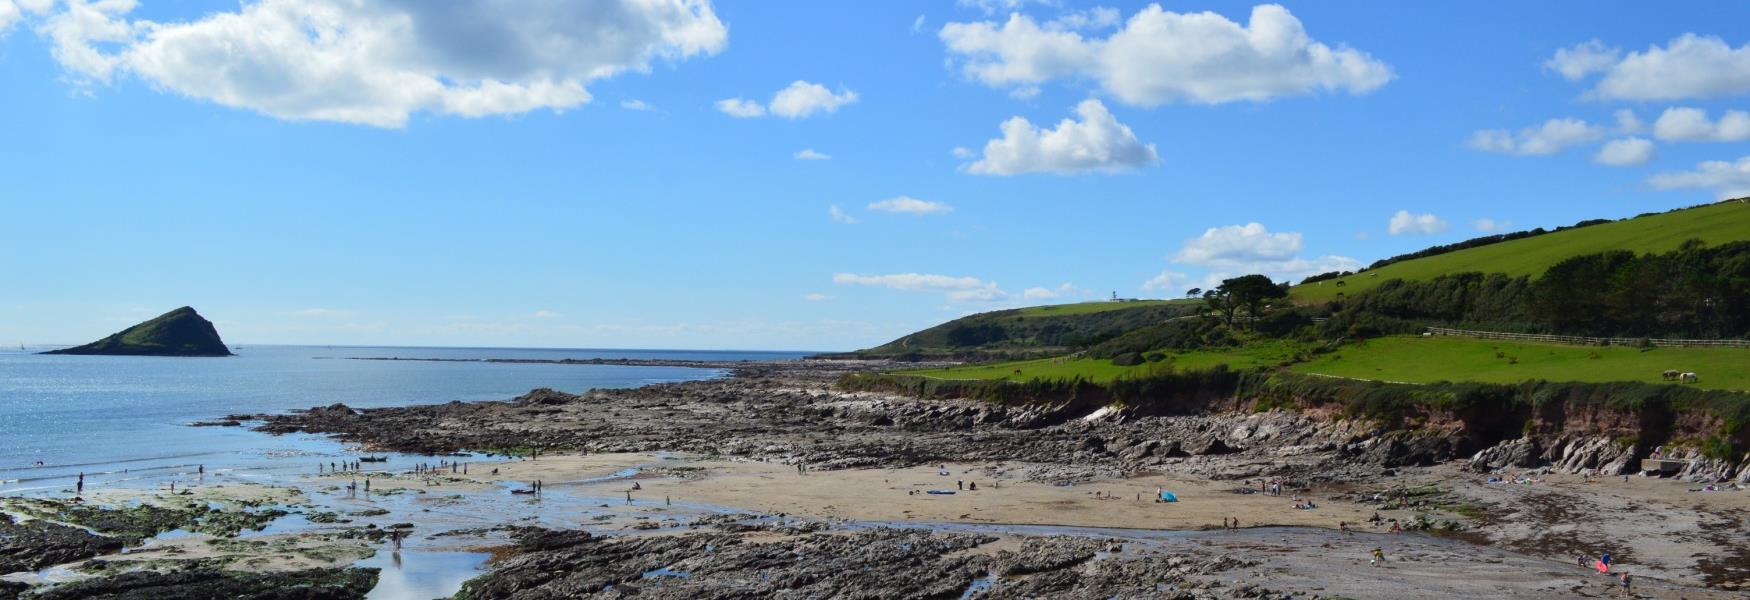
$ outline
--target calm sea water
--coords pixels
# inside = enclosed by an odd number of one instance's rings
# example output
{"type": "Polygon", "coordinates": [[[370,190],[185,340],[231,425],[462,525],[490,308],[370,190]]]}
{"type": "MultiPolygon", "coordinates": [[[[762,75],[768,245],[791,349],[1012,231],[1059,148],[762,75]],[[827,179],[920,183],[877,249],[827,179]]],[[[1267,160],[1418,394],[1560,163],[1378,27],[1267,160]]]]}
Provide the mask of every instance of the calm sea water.
{"type": "Polygon", "coordinates": [[[0,350],[0,494],[60,490],[81,472],[94,484],[174,479],[201,468],[246,476],[292,465],[304,467],[343,453],[339,444],[316,436],[268,436],[233,427],[188,427],[188,423],[235,414],[271,413],[338,403],[360,408],[430,403],[508,399],[542,386],[570,392],[700,379],[721,375],[720,371],[694,368],[352,360],[346,357],[583,359],[611,358],[727,360],[776,360],[802,357],[805,353],[618,350],[253,346],[229,358],[46,356],[16,349],[0,350]]]}

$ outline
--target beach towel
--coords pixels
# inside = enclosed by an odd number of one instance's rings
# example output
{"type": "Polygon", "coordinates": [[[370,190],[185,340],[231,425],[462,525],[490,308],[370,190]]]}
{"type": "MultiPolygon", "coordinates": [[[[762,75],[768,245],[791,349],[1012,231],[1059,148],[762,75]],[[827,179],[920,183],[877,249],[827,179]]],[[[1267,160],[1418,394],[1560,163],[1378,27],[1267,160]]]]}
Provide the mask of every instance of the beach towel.
{"type": "Polygon", "coordinates": [[[954,491],[942,490],[929,490],[925,493],[933,495],[953,495],[957,492],[954,491]]]}
{"type": "Polygon", "coordinates": [[[1161,501],[1166,502],[1177,502],[1178,499],[1174,493],[1167,491],[1162,491],[1160,494],[1161,501]]]}

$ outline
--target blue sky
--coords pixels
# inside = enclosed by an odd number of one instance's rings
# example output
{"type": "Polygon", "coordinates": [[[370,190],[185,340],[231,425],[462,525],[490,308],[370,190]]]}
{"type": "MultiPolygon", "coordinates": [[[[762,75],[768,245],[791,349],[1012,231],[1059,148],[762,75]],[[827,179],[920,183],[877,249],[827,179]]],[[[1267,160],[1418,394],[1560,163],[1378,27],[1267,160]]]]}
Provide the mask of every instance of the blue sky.
{"type": "Polygon", "coordinates": [[[1095,298],[1176,296],[1215,277],[1257,271],[1284,280],[1487,233],[1662,210],[1745,193],[1750,181],[1750,92],[1750,9],[1736,3],[1530,3],[1525,5],[1184,2],[709,2],[701,0],[597,0],[555,9],[550,3],[452,3],[255,0],[249,2],[0,0],[0,342],[80,343],[184,303],[201,309],[235,343],[818,349],[862,348],[971,311],[1095,298]]]}

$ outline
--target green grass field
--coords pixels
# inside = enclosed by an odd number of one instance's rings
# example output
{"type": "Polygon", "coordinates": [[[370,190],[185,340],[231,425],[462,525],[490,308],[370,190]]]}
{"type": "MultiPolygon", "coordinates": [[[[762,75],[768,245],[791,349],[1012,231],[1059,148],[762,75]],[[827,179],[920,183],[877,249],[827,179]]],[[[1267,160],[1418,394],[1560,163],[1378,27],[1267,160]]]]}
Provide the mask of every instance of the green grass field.
{"type": "Polygon", "coordinates": [[[1348,277],[1293,287],[1292,298],[1299,302],[1323,302],[1333,299],[1339,291],[1352,296],[1390,279],[1427,280],[1443,274],[1478,272],[1536,276],[1557,262],[1573,256],[1615,249],[1625,249],[1643,253],[1672,251],[1689,238],[1699,238],[1711,244],[1750,239],[1750,203],[1729,202],[1687,210],[1591,226],[1396,263],[1348,277]],[[1345,281],[1344,287],[1337,287],[1337,281],[1345,281]]]}
{"type": "Polygon", "coordinates": [[[1184,299],[1175,299],[1171,300],[1140,300],[1125,302],[1098,301],[1053,305],[1037,306],[1018,309],[1018,314],[1023,317],[1048,317],[1091,314],[1150,306],[1156,306],[1200,302],[1200,300],[1184,299]]]}
{"type": "Polygon", "coordinates": [[[1637,348],[1580,346],[1447,337],[1400,336],[1381,338],[1353,344],[1294,367],[1294,371],[1365,379],[1420,383],[1440,381],[1467,381],[1511,383],[1537,379],[1555,381],[1608,382],[1621,381],[1662,382],[1661,373],[1667,369],[1696,372],[1701,380],[1696,386],[1707,389],[1750,390],[1750,348],[1657,348],[1643,352],[1637,348]]]}
{"type": "Polygon", "coordinates": [[[1148,375],[1153,370],[1168,368],[1178,371],[1205,370],[1224,363],[1235,370],[1279,365],[1291,360],[1304,349],[1299,345],[1279,340],[1264,340],[1243,347],[1216,351],[1167,352],[1167,360],[1132,366],[1115,366],[1110,360],[1085,358],[1053,358],[972,365],[950,368],[900,371],[896,374],[924,376],[943,379],[993,380],[1025,381],[1035,379],[1070,379],[1078,376],[1096,382],[1110,381],[1119,377],[1148,375]]]}

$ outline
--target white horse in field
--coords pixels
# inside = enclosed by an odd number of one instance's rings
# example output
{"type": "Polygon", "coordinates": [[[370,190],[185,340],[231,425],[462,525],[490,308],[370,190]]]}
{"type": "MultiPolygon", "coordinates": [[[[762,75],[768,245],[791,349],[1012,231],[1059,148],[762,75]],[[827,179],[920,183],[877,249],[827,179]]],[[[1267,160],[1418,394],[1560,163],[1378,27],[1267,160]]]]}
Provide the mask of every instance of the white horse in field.
{"type": "Polygon", "coordinates": [[[1681,374],[1679,378],[1681,383],[1699,383],[1699,378],[1697,374],[1693,372],[1686,372],[1681,374]]]}

